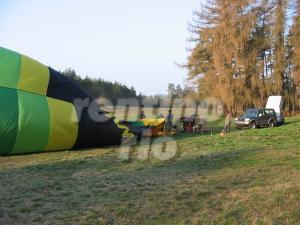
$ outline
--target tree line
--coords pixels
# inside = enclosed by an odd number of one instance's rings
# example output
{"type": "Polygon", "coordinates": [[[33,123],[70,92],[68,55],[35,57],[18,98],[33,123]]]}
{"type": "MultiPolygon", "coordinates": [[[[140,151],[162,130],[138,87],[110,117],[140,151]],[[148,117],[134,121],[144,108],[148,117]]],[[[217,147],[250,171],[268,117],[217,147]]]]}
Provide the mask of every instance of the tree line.
{"type": "Polygon", "coordinates": [[[167,96],[165,96],[171,99],[176,98],[192,97],[196,97],[195,95],[195,91],[193,87],[190,87],[186,85],[183,87],[182,88],[179,84],[175,86],[173,83],[169,83],[168,86],[167,92],[167,96]]]}
{"type": "Polygon", "coordinates": [[[285,99],[284,110],[294,112],[300,109],[300,0],[208,0],[200,9],[194,12],[194,19],[190,26],[192,36],[191,40],[194,44],[190,51],[186,66],[189,72],[189,79],[196,82],[200,96],[211,96],[220,99],[228,110],[235,114],[240,111],[250,107],[265,107],[267,97],[271,95],[282,95],[285,99]]]}
{"type": "Polygon", "coordinates": [[[85,89],[93,98],[103,97],[111,101],[113,105],[117,104],[118,99],[125,98],[123,99],[128,99],[133,98],[140,99],[142,98],[141,94],[137,94],[136,90],[132,87],[130,88],[125,85],[115,82],[106,81],[100,78],[91,78],[87,75],[84,79],[79,75],[72,69],[69,68],[64,71],[61,72],[62,74],[78,85],[82,88],[85,89]]]}

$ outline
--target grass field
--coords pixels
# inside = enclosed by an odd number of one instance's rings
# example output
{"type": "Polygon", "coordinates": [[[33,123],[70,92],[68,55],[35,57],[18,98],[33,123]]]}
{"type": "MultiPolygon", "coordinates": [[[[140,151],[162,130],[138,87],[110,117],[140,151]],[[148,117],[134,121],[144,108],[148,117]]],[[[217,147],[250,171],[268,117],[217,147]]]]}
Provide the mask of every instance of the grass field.
{"type": "Polygon", "coordinates": [[[115,224],[142,225],[151,225],[242,224],[300,224],[300,118],[288,118],[286,125],[279,127],[253,130],[235,131],[221,139],[217,134],[223,121],[209,125],[215,127],[212,134],[179,134],[173,137],[177,140],[178,150],[176,157],[168,161],[161,161],[151,158],[146,161],[140,161],[134,158],[123,162],[119,157],[118,148],[94,149],[95,150],[58,152],[8,157],[0,157],[0,224],[50,224],[93,224],[104,225],[115,224]]]}

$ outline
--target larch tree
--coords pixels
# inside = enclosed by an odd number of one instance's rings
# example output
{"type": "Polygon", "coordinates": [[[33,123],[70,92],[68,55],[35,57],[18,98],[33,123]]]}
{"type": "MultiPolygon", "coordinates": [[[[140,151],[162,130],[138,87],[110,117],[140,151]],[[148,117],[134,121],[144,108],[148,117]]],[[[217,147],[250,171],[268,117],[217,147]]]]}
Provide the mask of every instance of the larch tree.
{"type": "Polygon", "coordinates": [[[195,23],[192,27],[197,35],[196,38],[197,45],[192,51],[187,64],[189,71],[190,78],[199,80],[199,91],[203,93],[211,95],[218,98],[223,102],[227,109],[234,113],[236,112],[238,103],[243,103],[246,94],[243,88],[247,67],[245,64],[249,56],[246,53],[248,49],[249,39],[250,34],[254,25],[253,18],[253,13],[251,9],[251,4],[255,1],[247,0],[210,0],[201,11],[196,12],[196,18],[195,23]]]}
{"type": "Polygon", "coordinates": [[[274,55],[273,64],[273,72],[271,82],[272,89],[272,93],[268,93],[270,94],[281,95],[285,95],[284,91],[285,73],[285,54],[286,50],[285,45],[285,32],[286,16],[287,4],[287,0],[276,0],[275,3],[275,8],[274,19],[273,32],[274,50],[273,57],[274,55]]]}
{"type": "Polygon", "coordinates": [[[291,31],[290,43],[292,51],[291,61],[292,67],[291,77],[293,82],[294,88],[294,108],[297,108],[299,111],[300,103],[299,99],[300,97],[300,0],[297,0],[297,11],[291,31]]]}
{"type": "Polygon", "coordinates": [[[255,61],[251,62],[249,66],[255,67],[250,71],[249,70],[250,76],[255,77],[255,83],[249,91],[253,92],[252,93],[252,100],[253,106],[263,106],[266,98],[268,94],[269,87],[268,82],[270,76],[272,72],[272,46],[271,41],[272,39],[271,34],[272,16],[273,5],[267,0],[263,0],[258,2],[256,7],[253,9],[255,10],[256,22],[255,27],[252,32],[250,40],[249,51],[251,51],[255,61]]]}
{"type": "Polygon", "coordinates": [[[287,10],[288,0],[208,0],[201,10],[196,12],[194,22],[191,26],[194,37],[195,45],[190,52],[186,66],[189,72],[189,78],[198,82],[199,93],[203,96],[212,96],[217,98],[222,101],[225,107],[233,113],[251,107],[263,107],[269,95],[283,95],[287,101],[286,107],[290,107],[296,99],[295,91],[297,87],[299,93],[300,73],[300,0],[298,0],[298,15],[296,19],[291,32],[291,37],[287,38],[287,10]],[[294,96],[292,102],[290,96],[294,96]]]}

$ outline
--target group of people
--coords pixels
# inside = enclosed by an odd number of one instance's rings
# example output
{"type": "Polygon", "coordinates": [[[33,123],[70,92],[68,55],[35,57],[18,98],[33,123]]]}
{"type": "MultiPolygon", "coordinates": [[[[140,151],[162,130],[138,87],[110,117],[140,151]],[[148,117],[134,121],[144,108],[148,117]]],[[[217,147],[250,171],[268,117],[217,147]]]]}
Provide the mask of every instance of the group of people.
{"type": "MultiPolygon", "coordinates": [[[[174,117],[172,113],[172,110],[170,110],[169,109],[168,114],[165,119],[166,119],[165,126],[165,130],[170,132],[172,129],[173,123],[173,119],[174,117]]],[[[224,132],[226,133],[230,133],[231,129],[232,115],[228,110],[226,114],[225,121],[224,132]]],[[[145,112],[142,110],[139,115],[138,119],[141,120],[146,118],[145,112]]],[[[159,118],[163,118],[165,117],[161,114],[160,113],[159,118]]]]}

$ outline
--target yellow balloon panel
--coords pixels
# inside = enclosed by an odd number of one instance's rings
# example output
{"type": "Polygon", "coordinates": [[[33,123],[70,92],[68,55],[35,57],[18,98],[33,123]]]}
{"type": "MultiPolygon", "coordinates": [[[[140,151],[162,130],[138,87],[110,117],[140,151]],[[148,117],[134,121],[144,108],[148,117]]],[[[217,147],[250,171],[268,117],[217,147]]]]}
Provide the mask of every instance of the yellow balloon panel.
{"type": "Polygon", "coordinates": [[[73,104],[59,100],[51,98],[47,98],[50,115],[50,134],[48,144],[46,150],[64,150],[71,149],[74,145],[76,141],[78,133],[78,120],[76,112],[73,104]]]}
{"type": "Polygon", "coordinates": [[[38,62],[26,56],[22,55],[21,58],[21,64],[19,81],[18,85],[18,89],[42,95],[46,95],[50,76],[49,69],[45,66],[38,62]]]}

